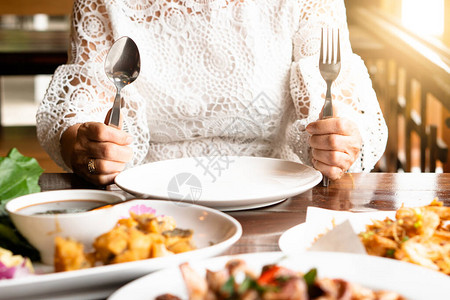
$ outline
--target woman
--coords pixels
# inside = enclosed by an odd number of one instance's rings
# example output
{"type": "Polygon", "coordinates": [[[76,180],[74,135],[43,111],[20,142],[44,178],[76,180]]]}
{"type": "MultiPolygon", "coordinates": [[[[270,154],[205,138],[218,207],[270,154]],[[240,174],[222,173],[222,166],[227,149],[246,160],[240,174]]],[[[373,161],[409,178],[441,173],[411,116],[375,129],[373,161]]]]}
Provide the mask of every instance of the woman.
{"type": "Polygon", "coordinates": [[[69,62],[57,69],[37,114],[37,131],[41,144],[57,163],[99,185],[112,183],[116,175],[125,168],[146,162],[189,156],[230,155],[243,155],[277,157],[312,165],[331,179],[338,179],[346,171],[370,171],[383,153],[387,138],[387,129],[366,69],[360,58],[353,54],[350,46],[343,0],[171,0],[75,0],[74,7],[69,62]],[[141,74],[135,82],[123,89],[123,128],[114,128],[103,123],[114,98],[115,88],[104,73],[104,59],[113,42],[123,36],[129,36],[137,43],[141,56],[141,74]],[[339,76],[333,86],[334,118],[320,120],[326,86],[317,69],[321,27],[340,28],[342,67],[339,76]]]}

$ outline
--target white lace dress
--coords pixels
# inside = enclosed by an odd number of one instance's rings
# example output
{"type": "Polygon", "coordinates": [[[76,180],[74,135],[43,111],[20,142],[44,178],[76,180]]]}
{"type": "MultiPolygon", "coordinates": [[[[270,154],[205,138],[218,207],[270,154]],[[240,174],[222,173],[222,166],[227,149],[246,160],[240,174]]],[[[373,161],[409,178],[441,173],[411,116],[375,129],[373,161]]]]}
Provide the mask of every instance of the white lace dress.
{"type": "Polygon", "coordinates": [[[129,36],[137,43],[141,56],[141,74],[135,82],[122,90],[123,102],[124,129],[134,136],[133,144],[134,156],[129,166],[146,162],[190,156],[239,155],[278,157],[310,164],[309,137],[304,128],[310,122],[317,119],[323,105],[326,86],[318,70],[318,57],[321,27],[326,25],[340,28],[342,53],[342,70],[333,87],[333,97],[340,105],[341,116],[351,119],[358,125],[363,141],[361,154],[350,170],[354,172],[370,171],[383,153],[387,138],[387,129],[363,61],[353,53],[349,41],[344,0],[107,0],[75,0],[74,7],[71,46],[68,63],[57,68],[37,114],[37,133],[41,144],[57,163],[68,170],[61,157],[59,140],[63,132],[73,124],[91,121],[103,122],[114,98],[115,88],[104,72],[105,57],[114,40],[122,36],[129,36]]]}

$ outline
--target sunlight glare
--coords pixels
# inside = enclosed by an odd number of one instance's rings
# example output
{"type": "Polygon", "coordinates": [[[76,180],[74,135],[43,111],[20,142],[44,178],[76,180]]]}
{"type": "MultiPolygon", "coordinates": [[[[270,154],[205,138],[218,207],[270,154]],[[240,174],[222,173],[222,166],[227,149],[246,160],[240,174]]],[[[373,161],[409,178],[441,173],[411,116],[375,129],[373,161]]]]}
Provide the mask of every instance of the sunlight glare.
{"type": "Polygon", "coordinates": [[[418,34],[441,36],[443,35],[444,25],[444,0],[402,0],[402,22],[404,26],[418,34]]]}

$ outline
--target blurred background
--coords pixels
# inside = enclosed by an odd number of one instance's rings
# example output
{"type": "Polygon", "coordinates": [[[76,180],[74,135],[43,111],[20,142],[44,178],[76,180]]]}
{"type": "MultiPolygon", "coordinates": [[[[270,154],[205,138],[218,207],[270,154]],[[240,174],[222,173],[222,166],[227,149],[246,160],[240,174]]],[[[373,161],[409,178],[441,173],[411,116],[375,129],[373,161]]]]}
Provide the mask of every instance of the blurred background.
{"type": "MultiPolygon", "coordinates": [[[[389,129],[389,140],[385,154],[374,171],[385,172],[450,172],[450,156],[448,150],[450,140],[450,0],[346,0],[347,14],[353,51],[363,58],[368,68],[389,129]]],[[[10,148],[17,147],[22,154],[36,158],[47,173],[63,171],[53,163],[37,142],[35,131],[35,115],[37,107],[44,95],[52,74],[58,65],[66,63],[70,18],[73,0],[15,0],[13,1],[0,1],[0,156],[6,155],[10,148]]]]}

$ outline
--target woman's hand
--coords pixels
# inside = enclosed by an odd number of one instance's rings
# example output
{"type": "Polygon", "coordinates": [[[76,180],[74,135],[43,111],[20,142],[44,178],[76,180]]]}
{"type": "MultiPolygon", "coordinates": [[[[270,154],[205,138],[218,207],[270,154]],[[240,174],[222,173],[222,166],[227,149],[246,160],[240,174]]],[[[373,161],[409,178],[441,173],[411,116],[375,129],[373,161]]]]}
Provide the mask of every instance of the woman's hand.
{"type": "Polygon", "coordinates": [[[115,127],[110,126],[97,122],[86,122],[88,123],[78,124],[71,127],[64,133],[61,139],[61,145],[63,157],[66,163],[72,167],[73,171],[95,184],[100,185],[105,185],[113,183],[115,176],[124,169],[127,162],[131,160],[133,152],[130,146],[133,138],[127,133],[115,127]]]}
{"type": "Polygon", "coordinates": [[[333,117],[315,121],[309,124],[306,128],[307,132],[311,134],[310,143],[312,150],[312,160],[313,166],[317,169],[324,175],[333,180],[339,179],[348,170],[358,157],[362,143],[362,140],[358,129],[355,123],[348,119],[337,117],[333,117]]]}

